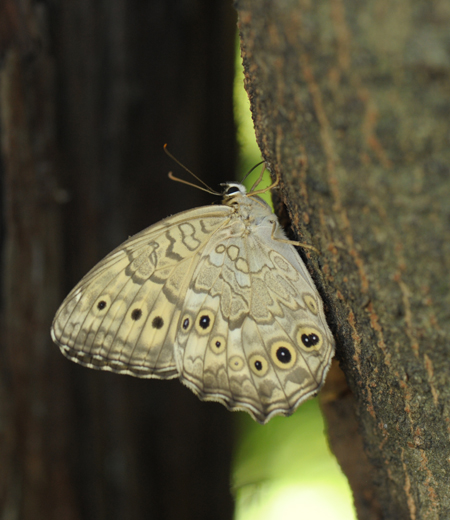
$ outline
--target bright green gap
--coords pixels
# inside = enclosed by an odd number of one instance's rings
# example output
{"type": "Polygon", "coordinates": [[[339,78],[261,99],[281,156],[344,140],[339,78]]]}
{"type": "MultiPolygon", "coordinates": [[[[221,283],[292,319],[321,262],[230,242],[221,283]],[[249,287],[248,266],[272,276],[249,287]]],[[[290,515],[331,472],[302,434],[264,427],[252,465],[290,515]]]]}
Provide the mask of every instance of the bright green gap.
{"type": "Polygon", "coordinates": [[[351,491],[335,459],[330,452],[324,432],[324,424],[316,398],[305,403],[290,417],[275,417],[268,424],[261,426],[244,413],[239,417],[238,442],[234,461],[232,486],[236,502],[235,520],[331,520],[351,520],[356,518],[353,508],[351,491]]]}
{"type": "MultiPolygon", "coordinates": [[[[238,420],[239,430],[233,469],[232,485],[236,501],[235,520],[356,520],[350,488],[327,444],[322,416],[316,398],[305,403],[289,418],[275,417],[265,426],[258,425],[246,413],[239,413],[238,420]]],[[[235,116],[240,154],[239,159],[239,178],[243,177],[251,168],[261,160],[261,155],[255,139],[248,98],[243,86],[243,71],[237,43],[235,86],[234,90],[235,116]]],[[[261,171],[259,166],[244,183],[248,190],[255,181],[261,171]]],[[[267,173],[261,187],[269,185],[270,179],[267,173]]],[[[271,203],[270,194],[264,194],[264,199],[271,203]]]]}
{"type": "MultiPolygon", "coordinates": [[[[237,130],[237,137],[239,150],[238,163],[238,179],[242,179],[246,173],[250,171],[254,166],[262,160],[261,154],[257,144],[250,109],[250,103],[244,87],[244,77],[238,39],[236,49],[237,51],[235,65],[234,96],[234,114],[237,130]]],[[[249,191],[260,175],[263,165],[254,170],[245,180],[243,183],[249,191]]],[[[269,173],[265,171],[263,179],[261,183],[257,188],[260,189],[270,185],[271,181],[269,173]]],[[[269,192],[259,195],[272,206],[271,196],[269,192]]]]}

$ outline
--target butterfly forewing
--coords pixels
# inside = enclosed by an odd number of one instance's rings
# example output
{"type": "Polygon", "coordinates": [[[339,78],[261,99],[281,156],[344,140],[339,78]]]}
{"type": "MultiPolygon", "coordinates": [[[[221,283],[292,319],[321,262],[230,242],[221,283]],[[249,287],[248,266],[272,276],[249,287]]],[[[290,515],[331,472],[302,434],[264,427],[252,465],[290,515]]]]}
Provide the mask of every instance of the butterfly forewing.
{"type": "Polygon", "coordinates": [[[218,206],[194,209],[177,215],[150,227],[126,241],[92,269],[73,290],[62,304],[55,317],[52,328],[52,337],[67,357],[86,366],[144,377],[155,377],[170,378],[178,375],[173,348],[177,323],[183,298],[191,275],[210,236],[228,220],[231,208],[218,206]]]}

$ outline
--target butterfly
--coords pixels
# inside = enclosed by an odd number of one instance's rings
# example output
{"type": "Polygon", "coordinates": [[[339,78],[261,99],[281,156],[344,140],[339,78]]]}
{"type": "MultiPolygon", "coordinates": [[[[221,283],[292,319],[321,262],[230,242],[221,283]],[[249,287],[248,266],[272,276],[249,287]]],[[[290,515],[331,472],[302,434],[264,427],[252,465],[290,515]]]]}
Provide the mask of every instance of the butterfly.
{"type": "Polygon", "coordinates": [[[145,378],[178,378],[202,400],[222,402],[229,410],[246,410],[258,423],[265,424],[275,415],[291,415],[303,401],[317,393],[323,383],[334,352],[334,340],[326,321],[321,298],[307,269],[292,242],[288,240],[270,206],[258,196],[263,190],[247,192],[242,184],[231,182],[225,184],[221,204],[196,208],[168,217],[131,237],[100,261],[73,289],[57,311],[51,330],[52,339],[69,359],[87,367],[145,378]]]}

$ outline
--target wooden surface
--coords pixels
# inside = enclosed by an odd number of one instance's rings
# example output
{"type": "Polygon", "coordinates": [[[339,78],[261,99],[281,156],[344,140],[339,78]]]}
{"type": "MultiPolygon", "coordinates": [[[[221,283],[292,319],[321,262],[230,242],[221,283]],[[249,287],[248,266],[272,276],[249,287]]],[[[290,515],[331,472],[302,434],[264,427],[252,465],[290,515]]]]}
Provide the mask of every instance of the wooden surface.
{"type": "Polygon", "coordinates": [[[183,162],[214,187],[234,174],[235,154],[232,94],[235,48],[235,13],[230,5],[204,2],[144,2],[113,0],[101,5],[87,0],[49,3],[23,3],[7,0],[0,5],[0,61],[1,167],[3,178],[3,221],[2,342],[0,350],[0,518],[25,520],[178,519],[231,519],[233,507],[229,484],[233,416],[219,404],[204,404],[177,381],[147,381],[84,369],[66,360],[50,340],[50,326],[54,313],[66,294],[97,261],[132,234],[169,214],[212,201],[206,194],[167,180],[167,171],[178,168],[163,152],[164,143],[183,162]]]}

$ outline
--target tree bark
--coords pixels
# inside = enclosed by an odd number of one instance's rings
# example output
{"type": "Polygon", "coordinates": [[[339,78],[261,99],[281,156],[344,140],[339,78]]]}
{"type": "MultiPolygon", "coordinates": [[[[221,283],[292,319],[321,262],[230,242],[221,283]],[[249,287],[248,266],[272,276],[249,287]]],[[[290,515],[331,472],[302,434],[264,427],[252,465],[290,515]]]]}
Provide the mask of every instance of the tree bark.
{"type": "Polygon", "coordinates": [[[164,143],[182,161],[210,184],[226,180],[234,172],[235,154],[232,93],[234,68],[235,14],[231,6],[203,0],[199,2],[113,0],[103,3],[89,1],[21,2],[7,0],[0,5],[0,100],[4,215],[2,325],[3,337],[0,352],[0,517],[25,520],[178,519],[229,519],[233,515],[229,481],[233,416],[218,404],[203,404],[177,381],[146,381],[88,370],[68,362],[51,342],[49,331],[54,313],[68,291],[98,260],[130,235],[172,213],[211,202],[202,192],[169,182],[167,172],[177,166],[162,152],[164,143]]]}
{"type": "Polygon", "coordinates": [[[259,145],[273,175],[282,175],[279,199],[285,203],[295,236],[320,250],[320,257],[309,250],[301,251],[325,302],[328,320],[337,341],[336,357],[348,383],[349,390],[332,369],[330,383],[323,406],[333,449],[352,485],[359,519],[434,519],[450,517],[449,473],[450,469],[450,384],[449,328],[450,142],[450,11],[445,0],[426,2],[407,0],[397,4],[369,1],[330,0],[325,2],[240,0],[236,1],[246,84],[259,145]]]}

